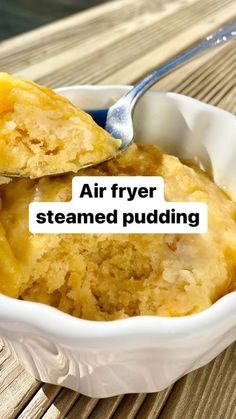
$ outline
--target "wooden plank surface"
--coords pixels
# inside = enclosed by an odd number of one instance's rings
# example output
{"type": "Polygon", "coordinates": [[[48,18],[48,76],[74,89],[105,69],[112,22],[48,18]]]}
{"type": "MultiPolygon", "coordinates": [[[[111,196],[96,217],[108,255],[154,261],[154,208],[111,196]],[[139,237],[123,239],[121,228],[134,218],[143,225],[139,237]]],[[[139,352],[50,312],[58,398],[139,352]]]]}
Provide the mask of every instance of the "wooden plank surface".
{"type": "Polygon", "coordinates": [[[33,29],[64,17],[110,0],[40,0],[40,2],[32,0],[0,0],[0,40],[6,39],[13,36],[33,29]]]}
{"type": "MultiPolygon", "coordinates": [[[[22,75],[53,87],[77,83],[132,83],[152,69],[219,26],[236,16],[236,4],[234,0],[117,0],[8,40],[1,43],[0,54],[0,66],[2,70],[22,75]]],[[[7,345],[0,347],[0,419],[17,418],[25,419],[49,418],[90,419],[126,418],[149,419],[159,418],[164,419],[232,419],[236,417],[236,375],[235,371],[236,359],[236,344],[233,344],[210,364],[189,374],[181,379],[173,386],[159,393],[119,396],[106,399],[91,399],[67,389],[37,382],[18,364],[7,345]]],[[[232,42],[218,49],[207,53],[176,71],[156,84],[155,88],[162,90],[169,90],[188,95],[228,110],[232,113],[236,113],[236,42],[232,42]]]]}

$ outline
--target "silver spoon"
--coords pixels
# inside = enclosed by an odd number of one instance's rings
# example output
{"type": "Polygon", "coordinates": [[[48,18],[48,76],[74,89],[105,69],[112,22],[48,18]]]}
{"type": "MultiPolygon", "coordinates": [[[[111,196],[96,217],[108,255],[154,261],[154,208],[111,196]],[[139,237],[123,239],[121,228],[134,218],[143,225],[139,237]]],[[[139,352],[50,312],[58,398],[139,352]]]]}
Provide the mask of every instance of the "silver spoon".
{"type": "MultiPolygon", "coordinates": [[[[207,37],[192,47],[186,50],[175,57],[137,83],[129,92],[122,97],[112,106],[108,109],[96,110],[87,110],[88,113],[93,116],[93,117],[97,123],[108,131],[113,137],[121,140],[120,152],[124,151],[134,140],[134,130],[132,117],[134,109],[138,101],[143,94],[162,77],[191,59],[207,50],[218,46],[229,41],[231,39],[236,36],[236,21],[233,21],[207,37]]],[[[3,176],[18,178],[25,177],[16,173],[0,173],[3,176]]],[[[90,164],[79,168],[81,169],[93,166],[95,164],[90,164]]],[[[53,173],[47,176],[55,175],[53,173]]],[[[64,173],[55,173],[58,175],[64,173]]]]}
{"type": "Polygon", "coordinates": [[[216,32],[208,36],[203,40],[192,47],[186,50],[175,57],[137,83],[127,94],[122,97],[112,106],[108,109],[105,128],[113,137],[122,140],[120,151],[124,151],[132,142],[134,138],[134,130],[132,117],[134,109],[138,101],[144,93],[160,79],[192,58],[207,50],[218,46],[229,41],[231,39],[236,36],[236,21],[233,21],[220,29],[216,32]]]}

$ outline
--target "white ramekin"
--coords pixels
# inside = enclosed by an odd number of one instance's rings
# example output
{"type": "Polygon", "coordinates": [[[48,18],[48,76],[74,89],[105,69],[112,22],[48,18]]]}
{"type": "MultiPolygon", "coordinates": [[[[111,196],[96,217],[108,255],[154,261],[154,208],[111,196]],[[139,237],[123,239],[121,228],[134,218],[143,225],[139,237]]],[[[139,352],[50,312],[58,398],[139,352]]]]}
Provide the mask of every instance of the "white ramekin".
{"type": "MultiPolygon", "coordinates": [[[[236,291],[222,298],[207,310],[194,315],[178,318],[143,316],[110,322],[95,322],[78,319],[45,305],[17,300],[0,295],[0,334],[25,367],[37,378],[43,381],[68,387],[92,397],[106,397],[124,393],[149,392],[160,391],[185,374],[207,363],[236,339],[236,291]]],[[[173,153],[182,158],[197,158],[202,166],[212,169],[216,183],[225,188],[236,200],[236,118],[229,113],[181,95],[169,93],[148,92],[139,103],[134,118],[138,141],[158,144],[165,152],[173,153]]],[[[85,109],[103,107],[107,107],[130,88],[126,86],[74,86],[58,89],[62,94],[85,109]]]]}

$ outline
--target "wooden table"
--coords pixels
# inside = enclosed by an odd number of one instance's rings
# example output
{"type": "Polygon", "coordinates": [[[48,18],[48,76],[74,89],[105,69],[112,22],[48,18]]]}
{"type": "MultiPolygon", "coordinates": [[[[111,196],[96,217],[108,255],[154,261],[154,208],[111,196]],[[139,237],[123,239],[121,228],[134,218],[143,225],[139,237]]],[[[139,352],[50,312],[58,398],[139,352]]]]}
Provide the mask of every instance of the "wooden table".
{"type": "MultiPolygon", "coordinates": [[[[0,53],[1,70],[21,75],[52,87],[71,84],[114,83],[132,83],[149,71],[216,28],[236,16],[236,0],[118,0],[100,6],[6,41],[1,44],[0,53]]],[[[39,418],[98,419],[117,418],[126,419],[137,418],[190,419],[194,418],[205,419],[232,419],[236,417],[236,365],[235,344],[230,347],[207,366],[185,376],[170,388],[155,394],[137,394],[121,396],[100,400],[89,398],[67,389],[40,383],[30,376],[18,363],[5,345],[0,348],[0,418],[39,418]]],[[[158,83],[156,87],[162,90],[170,90],[191,96],[226,109],[232,112],[236,112],[236,43],[232,42],[195,60],[158,83]]]]}

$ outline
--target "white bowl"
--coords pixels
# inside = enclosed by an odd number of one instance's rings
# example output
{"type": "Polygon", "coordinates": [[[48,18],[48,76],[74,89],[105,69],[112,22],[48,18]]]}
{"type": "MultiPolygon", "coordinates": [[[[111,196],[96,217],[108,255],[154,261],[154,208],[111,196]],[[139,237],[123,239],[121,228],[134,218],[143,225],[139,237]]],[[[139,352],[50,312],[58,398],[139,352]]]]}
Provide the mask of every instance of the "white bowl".
{"type": "MultiPolygon", "coordinates": [[[[236,339],[236,291],[222,298],[207,310],[194,315],[177,318],[143,316],[109,322],[95,322],[75,318],[46,305],[16,300],[0,295],[0,334],[7,342],[18,357],[20,362],[37,378],[43,381],[68,387],[92,397],[107,397],[123,393],[150,392],[162,390],[185,374],[207,363],[236,339]]],[[[230,192],[231,196],[236,200],[236,118],[229,113],[181,95],[170,93],[148,92],[140,102],[134,115],[137,137],[140,141],[158,144],[164,150],[184,158],[196,156],[204,167],[212,167],[215,181],[230,192]]],[[[130,87],[120,86],[75,86],[59,89],[62,94],[84,108],[107,107],[130,87]]]]}

